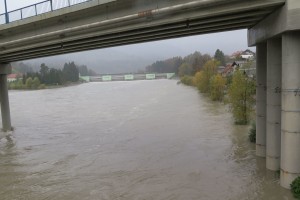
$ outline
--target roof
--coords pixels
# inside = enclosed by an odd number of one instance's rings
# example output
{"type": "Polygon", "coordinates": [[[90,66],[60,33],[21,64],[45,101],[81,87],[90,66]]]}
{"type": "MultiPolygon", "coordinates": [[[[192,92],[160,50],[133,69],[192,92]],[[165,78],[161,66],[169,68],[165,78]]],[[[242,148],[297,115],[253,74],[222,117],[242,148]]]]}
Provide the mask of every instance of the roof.
{"type": "Polygon", "coordinates": [[[19,77],[19,74],[10,74],[6,77],[9,79],[10,78],[11,79],[15,78],[15,79],[19,77]]]}
{"type": "Polygon", "coordinates": [[[233,70],[233,66],[230,64],[228,64],[223,71],[224,74],[228,74],[229,73],[233,70]]]}

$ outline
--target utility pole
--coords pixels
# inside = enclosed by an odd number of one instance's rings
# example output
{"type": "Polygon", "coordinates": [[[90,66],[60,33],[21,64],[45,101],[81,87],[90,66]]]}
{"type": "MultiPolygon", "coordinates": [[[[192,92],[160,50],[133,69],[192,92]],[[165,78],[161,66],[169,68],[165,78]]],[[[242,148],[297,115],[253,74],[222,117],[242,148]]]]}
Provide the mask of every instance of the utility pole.
{"type": "Polygon", "coordinates": [[[6,23],[9,23],[9,17],[7,9],[7,4],[6,0],[4,0],[5,8],[5,13],[6,23]]]}

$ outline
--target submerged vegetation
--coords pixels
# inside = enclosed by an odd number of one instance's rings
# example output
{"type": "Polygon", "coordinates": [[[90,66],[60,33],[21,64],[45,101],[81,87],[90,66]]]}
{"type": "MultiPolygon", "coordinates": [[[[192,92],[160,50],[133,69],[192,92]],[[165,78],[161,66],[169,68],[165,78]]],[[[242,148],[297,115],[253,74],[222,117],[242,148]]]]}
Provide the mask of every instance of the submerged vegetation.
{"type": "Polygon", "coordinates": [[[298,177],[291,183],[290,187],[291,185],[291,192],[292,192],[294,197],[298,199],[300,199],[300,177],[298,177]]]}
{"type": "Polygon", "coordinates": [[[249,132],[249,135],[248,135],[250,142],[255,143],[256,141],[256,123],[254,122],[252,122],[249,132]]]}
{"type": "Polygon", "coordinates": [[[234,121],[235,119],[235,124],[242,125],[248,124],[250,122],[253,111],[253,107],[255,103],[255,99],[254,97],[256,89],[254,80],[250,79],[246,75],[239,71],[237,71],[231,76],[227,77],[223,77],[221,74],[217,73],[217,67],[219,64],[219,62],[215,60],[211,60],[206,63],[201,71],[196,72],[194,76],[190,76],[186,75],[181,76],[181,82],[186,85],[191,86],[195,86],[200,92],[208,95],[212,101],[216,101],[225,102],[230,105],[230,109],[233,115],[234,121]]]}
{"type": "Polygon", "coordinates": [[[236,71],[233,76],[232,78],[232,82],[229,86],[228,91],[228,101],[231,106],[231,108],[233,115],[236,124],[248,124],[251,118],[251,115],[253,111],[253,106],[255,103],[254,95],[256,90],[255,84],[253,80],[248,78],[247,76],[240,71],[236,71]]]}

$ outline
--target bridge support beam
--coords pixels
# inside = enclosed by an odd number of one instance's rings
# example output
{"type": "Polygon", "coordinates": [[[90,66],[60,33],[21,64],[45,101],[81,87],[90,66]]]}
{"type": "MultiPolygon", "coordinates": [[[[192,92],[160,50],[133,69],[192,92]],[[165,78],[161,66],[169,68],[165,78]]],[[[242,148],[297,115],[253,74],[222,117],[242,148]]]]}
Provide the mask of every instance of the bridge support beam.
{"type": "Polygon", "coordinates": [[[300,149],[300,83],[300,33],[298,30],[297,32],[287,32],[283,34],[282,38],[283,42],[282,45],[283,51],[282,58],[283,56],[282,84],[282,104],[281,139],[281,167],[280,182],[281,186],[286,188],[290,188],[290,184],[296,177],[300,176],[300,157],[299,155],[300,149]]]}
{"type": "Polygon", "coordinates": [[[266,43],[262,43],[257,45],[257,85],[256,96],[257,100],[256,109],[256,142],[256,155],[260,157],[265,157],[266,155],[266,80],[267,58],[267,47],[266,43]]]}
{"type": "Polygon", "coordinates": [[[267,41],[267,104],[266,127],[266,168],[270,170],[276,171],[280,169],[280,153],[281,131],[281,86],[282,52],[282,45],[281,38],[271,39],[267,41]]]}
{"type": "Polygon", "coordinates": [[[0,62],[0,95],[1,107],[1,111],[2,121],[3,131],[10,131],[12,130],[10,114],[9,99],[8,94],[7,75],[11,73],[11,68],[10,64],[1,64],[0,62]]]}

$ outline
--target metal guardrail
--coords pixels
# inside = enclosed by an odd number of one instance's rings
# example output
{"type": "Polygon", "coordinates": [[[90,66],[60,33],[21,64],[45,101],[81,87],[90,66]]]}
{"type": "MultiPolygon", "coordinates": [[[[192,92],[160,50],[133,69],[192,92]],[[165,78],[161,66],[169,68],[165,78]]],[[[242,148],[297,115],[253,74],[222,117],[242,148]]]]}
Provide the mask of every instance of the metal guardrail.
{"type": "Polygon", "coordinates": [[[10,11],[6,13],[0,14],[0,24],[6,24],[14,21],[21,20],[27,18],[56,10],[63,8],[72,6],[78,4],[90,1],[93,1],[91,0],[47,0],[42,2],[41,2],[28,6],[18,9],[10,11]]]}

